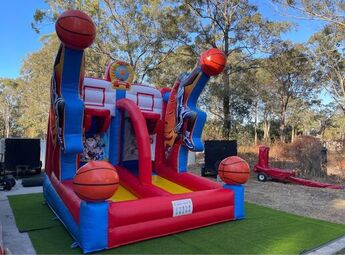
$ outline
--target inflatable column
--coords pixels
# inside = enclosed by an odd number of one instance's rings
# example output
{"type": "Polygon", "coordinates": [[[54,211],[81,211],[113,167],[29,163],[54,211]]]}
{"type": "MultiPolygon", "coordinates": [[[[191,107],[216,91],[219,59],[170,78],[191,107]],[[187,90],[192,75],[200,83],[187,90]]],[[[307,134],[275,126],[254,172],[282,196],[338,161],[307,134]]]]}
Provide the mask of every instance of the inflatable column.
{"type": "Polygon", "coordinates": [[[62,180],[71,179],[75,174],[77,167],[77,155],[83,151],[82,132],[82,127],[84,106],[81,97],[81,89],[84,76],[84,49],[88,47],[93,43],[96,33],[96,29],[91,19],[85,14],[79,11],[71,10],[63,13],[56,22],[56,31],[58,36],[62,43],[55,60],[51,84],[51,107],[50,105],[47,145],[46,165],[48,176],[53,172],[58,179],[62,180]]]}
{"type": "Polygon", "coordinates": [[[206,113],[197,107],[197,101],[206,84],[211,76],[215,76],[222,72],[225,67],[226,61],[226,57],[223,52],[217,49],[211,49],[202,53],[197,65],[190,74],[186,73],[182,74],[176,81],[173,87],[168,100],[165,117],[164,138],[164,146],[166,158],[169,165],[177,169],[178,173],[187,171],[188,151],[203,151],[204,147],[201,137],[206,119],[206,113]]]}

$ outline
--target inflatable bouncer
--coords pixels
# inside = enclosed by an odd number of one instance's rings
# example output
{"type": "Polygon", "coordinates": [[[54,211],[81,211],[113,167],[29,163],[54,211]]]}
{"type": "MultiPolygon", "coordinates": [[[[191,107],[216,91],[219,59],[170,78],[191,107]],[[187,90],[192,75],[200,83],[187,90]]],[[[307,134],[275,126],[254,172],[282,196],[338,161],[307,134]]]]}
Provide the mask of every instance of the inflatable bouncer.
{"type": "Polygon", "coordinates": [[[63,13],[56,22],[56,31],[61,43],[54,65],[51,86],[51,100],[47,139],[46,172],[43,188],[47,203],[85,253],[111,248],[147,239],[158,237],[222,222],[244,218],[244,188],[242,184],[247,181],[249,174],[248,164],[238,157],[224,159],[220,165],[221,178],[228,184],[215,182],[187,172],[187,160],[189,151],[203,151],[203,144],[201,137],[207,115],[197,107],[197,100],[210,77],[222,73],[227,59],[219,49],[211,49],[203,53],[194,69],[189,73],[181,74],[172,88],[157,88],[133,83],[135,76],[133,69],[127,62],[115,61],[106,68],[104,79],[84,77],[84,50],[91,45],[96,35],[96,28],[90,17],[82,12],[71,10],[63,13]]]}

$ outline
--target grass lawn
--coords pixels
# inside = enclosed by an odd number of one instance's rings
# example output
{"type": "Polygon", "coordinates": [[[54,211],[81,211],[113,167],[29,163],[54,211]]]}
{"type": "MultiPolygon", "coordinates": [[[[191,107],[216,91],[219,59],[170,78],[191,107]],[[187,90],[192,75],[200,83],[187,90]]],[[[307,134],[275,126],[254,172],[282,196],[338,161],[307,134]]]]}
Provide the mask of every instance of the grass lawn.
{"type": "MultiPolygon", "coordinates": [[[[290,214],[246,202],[246,220],[228,222],[160,238],[152,239],[102,252],[106,254],[219,254],[296,254],[311,249],[345,234],[345,225],[331,223],[290,214]]],[[[43,204],[43,197],[41,193],[37,194],[10,196],[9,200],[15,216],[17,226],[20,231],[27,231],[30,237],[37,254],[77,254],[82,252],[79,248],[70,249],[73,240],[60,222],[53,220],[54,216],[47,206],[43,204]]]]}

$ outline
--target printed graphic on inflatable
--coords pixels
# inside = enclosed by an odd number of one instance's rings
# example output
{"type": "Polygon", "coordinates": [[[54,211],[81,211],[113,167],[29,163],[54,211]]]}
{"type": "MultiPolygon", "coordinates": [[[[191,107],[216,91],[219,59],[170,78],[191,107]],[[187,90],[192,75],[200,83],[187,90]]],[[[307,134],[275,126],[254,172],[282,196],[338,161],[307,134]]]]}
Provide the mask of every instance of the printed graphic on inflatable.
{"type": "Polygon", "coordinates": [[[91,137],[85,138],[84,139],[83,143],[84,149],[80,159],[81,161],[86,162],[93,160],[104,160],[105,158],[105,144],[100,134],[96,134],[91,137]]]}
{"type": "Polygon", "coordinates": [[[165,120],[165,146],[168,151],[174,144],[180,140],[187,147],[191,150],[194,150],[195,147],[193,141],[192,134],[197,116],[197,112],[191,110],[187,103],[191,93],[198,83],[198,79],[200,78],[200,69],[196,68],[194,72],[189,75],[188,73],[183,73],[177,80],[174,85],[172,89],[167,108],[167,114],[165,120]]]}
{"type": "Polygon", "coordinates": [[[108,65],[106,72],[106,78],[113,83],[113,87],[117,89],[123,89],[127,90],[130,89],[130,86],[134,79],[135,75],[133,68],[131,67],[129,63],[122,61],[114,61],[108,65]]]}
{"type": "Polygon", "coordinates": [[[51,130],[50,131],[53,138],[54,143],[58,142],[62,149],[63,147],[63,143],[62,136],[64,113],[64,102],[60,95],[61,87],[60,79],[61,73],[61,57],[63,54],[63,47],[60,47],[54,64],[54,68],[51,83],[51,98],[52,114],[51,118],[52,122],[51,130]]]}

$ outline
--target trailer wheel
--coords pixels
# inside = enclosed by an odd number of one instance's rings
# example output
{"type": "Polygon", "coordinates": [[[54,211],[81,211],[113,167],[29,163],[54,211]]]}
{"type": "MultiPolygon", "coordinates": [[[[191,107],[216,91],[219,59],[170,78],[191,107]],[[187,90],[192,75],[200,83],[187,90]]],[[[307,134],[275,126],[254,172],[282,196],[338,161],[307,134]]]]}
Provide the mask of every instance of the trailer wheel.
{"type": "Polygon", "coordinates": [[[259,173],[257,176],[258,181],[262,182],[266,182],[267,180],[267,175],[264,173],[259,173]]]}
{"type": "Polygon", "coordinates": [[[4,180],[3,183],[4,190],[10,191],[12,188],[11,182],[10,182],[6,180],[4,180]]]}
{"type": "Polygon", "coordinates": [[[37,175],[41,173],[41,168],[37,168],[36,170],[35,168],[35,174],[37,174],[37,175]]]}
{"type": "Polygon", "coordinates": [[[4,181],[11,184],[11,187],[15,186],[16,182],[14,177],[11,175],[7,175],[9,176],[5,176],[3,180],[4,181]]]}
{"type": "Polygon", "coordinates": [[[201,176],[203,177],[207,176],[206,175],[205,171],[206,172],[205,164],[202,164],[201,169],[201,176]]]}
{"type": "Polygon", "coordinates": [[[218,160],[220,161],[215,162],[214,167],[215,172],[218,173],[218,169],[220,164],[222,160],[218,160]]]}

